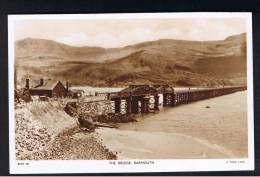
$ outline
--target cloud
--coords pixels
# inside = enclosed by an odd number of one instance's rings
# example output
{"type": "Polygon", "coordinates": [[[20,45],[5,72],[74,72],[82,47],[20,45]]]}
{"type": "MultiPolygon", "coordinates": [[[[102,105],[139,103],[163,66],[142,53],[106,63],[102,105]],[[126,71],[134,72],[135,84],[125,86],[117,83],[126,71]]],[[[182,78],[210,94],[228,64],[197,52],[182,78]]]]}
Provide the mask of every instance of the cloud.
{"type": "MultiPolygon", "coordinates": [[[[229,21],[220,19],[192,19],[194,20],[164,21],[159,21],[152,23],[144,20],[143,23],[138,23],[135,21],[122,21],[118,22],[112,21],[105,21],[106,24],[100,23],[98,22],[80,23],[77,25],[73,25],[63,24],[63,30],[57,32],[59,36],[55,35],[55,40],[69,45],[78,46],[97,46],[109,48],[121,47],[147,41],[151,41],[161,39],[195,40],[197,41],[216,40],[222,40],[229,36],[241,33],[245,31],[245,25],[242,20],[238,21],[230,20],[229,21]]],[[[59,31],[59,30],[55,28],[51,31],[59,31]]],[[[53,40],[51,36],[47,38],[53,40]]]]}
{"type": "Polygon", "coordinates": [[[147,28],[134,28],[134,29],[126,31],[116,34],[104,33],[106,32],[99,33],[95,35],[91,35],[83,33],[71,33],[67,35],[57,37],[55,40],[69,45],[78,46],[86,45],[89,46],[113,47],[120,47],[124,46],[138,43],[142,42],[155,40],[162,39],[174,38],[175,39],[181,39],[182,35],[181,31],[175,28],[158,31],[155,31],[151,29],[147,28]]]}
{"type": "Polygon", "coordinates": [[[65,36],[62,36],[55,39],[56,41],[67,44],[72,45],[79,46],[84,44],[88,42],[89,41],[89,37],[86,34],[82,33],[72,33],[65,36]]]}

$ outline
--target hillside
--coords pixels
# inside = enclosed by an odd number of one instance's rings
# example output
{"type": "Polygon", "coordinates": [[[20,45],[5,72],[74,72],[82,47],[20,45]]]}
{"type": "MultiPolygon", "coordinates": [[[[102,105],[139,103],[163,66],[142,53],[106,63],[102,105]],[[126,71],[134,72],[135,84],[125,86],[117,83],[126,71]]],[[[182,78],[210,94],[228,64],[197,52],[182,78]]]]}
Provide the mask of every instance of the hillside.
{"type": "Polygon", "coordinates": [[[69,80],[74,84],[79,85],[86,84],[96,86],[121,86],[130,84],[159,83],[167,83],[172,85],[187,86],[201,86],[245,84],[246,82],[246,33],[229,37],[224,40],[199,42],[200,41],[189,41],[169,39],[164,39],[146,42],[120,48],[111,48],[107,49],[98,47],[74,47],[48,40],[27,38],[16,42],[15,52],[18,83],[24,82],[25,77],[38,80],[40,76],[65,80],[69,80]]]}

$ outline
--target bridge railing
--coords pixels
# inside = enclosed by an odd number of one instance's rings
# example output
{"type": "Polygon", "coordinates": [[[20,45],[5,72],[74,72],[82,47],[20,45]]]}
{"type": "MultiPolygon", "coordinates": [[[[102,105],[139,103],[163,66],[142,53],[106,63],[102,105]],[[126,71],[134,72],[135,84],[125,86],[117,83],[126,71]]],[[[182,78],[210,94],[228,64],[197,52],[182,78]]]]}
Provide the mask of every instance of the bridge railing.
{"type": "Polygon", "coordinates": [[[211,98],[215,97],[232,93],[239,91],[242,91],[247,89],[247,87],[245,86],[241,86],[237,87],[214,88],[196,89],[179,91],[174,92],[173,104],[171,105],[175,106],[173,105],[183,104],[195,101],[211,98]]]}

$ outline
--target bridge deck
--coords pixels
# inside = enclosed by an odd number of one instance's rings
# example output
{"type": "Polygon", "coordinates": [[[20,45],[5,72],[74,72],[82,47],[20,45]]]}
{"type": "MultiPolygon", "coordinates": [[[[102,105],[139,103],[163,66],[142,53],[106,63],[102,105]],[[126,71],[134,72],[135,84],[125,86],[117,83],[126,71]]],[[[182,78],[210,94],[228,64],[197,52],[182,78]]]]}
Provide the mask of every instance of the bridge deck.
{"type": "Polygon", "coordinates": [[[142,113],[147,113],[151,110],[159,110],[159,94],[163,94],[163,106],[175,106],[181,104],[185,104],[196,101],[215,97],[232,93],[239,91],[245,90],[248,88],[245,86],[231,86],[227,87],[207,88],[190,88],[186,89],[178,88],[175,89],[171,87],[167,86],[157,86],[155,87],[147,85],[142,85],[138,86],[131,86],[119,92],[105,93],[101,93],[106,95],[107,99],[111,100],[115,102],[114,109],[116,113],[121,113],[121,100],[125,100],[126,104],[125,111],[127,113],[139,113],[139,104],[142,103],[140,108],[142,113]],[[152,109],[150,107],[151,102],[150,101],[151,96],[154,98],[153,107],[152,109]]]}

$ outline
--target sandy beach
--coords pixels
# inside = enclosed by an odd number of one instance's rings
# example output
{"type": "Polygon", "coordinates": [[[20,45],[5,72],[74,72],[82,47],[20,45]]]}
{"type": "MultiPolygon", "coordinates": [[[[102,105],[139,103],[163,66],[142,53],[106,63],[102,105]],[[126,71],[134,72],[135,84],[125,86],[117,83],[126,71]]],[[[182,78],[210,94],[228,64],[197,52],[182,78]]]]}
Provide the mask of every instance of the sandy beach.
{"type": "Polygon", "coordinates": [[[119,129],[100,128],[97,131],[105,146],[109,148],[112,152],[117,153],[118,159],[164,159],[209,158],[240,158],[247,157],[247,103],[246,98],[247,92],[243,91],[228,95],[197,102],[172,108],[162,108],[159,113],[153,114],[148,114],[141,117],[138,122],[124,124],[120,124],[119,129]]]}

